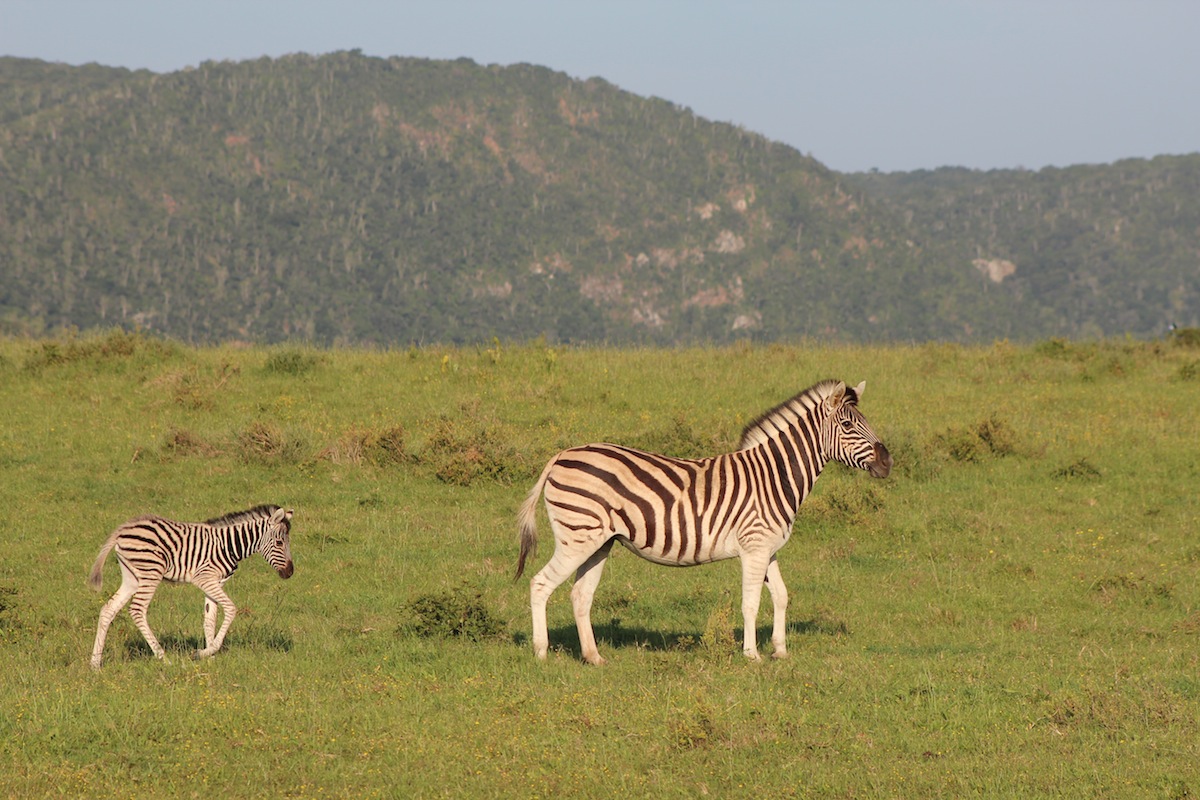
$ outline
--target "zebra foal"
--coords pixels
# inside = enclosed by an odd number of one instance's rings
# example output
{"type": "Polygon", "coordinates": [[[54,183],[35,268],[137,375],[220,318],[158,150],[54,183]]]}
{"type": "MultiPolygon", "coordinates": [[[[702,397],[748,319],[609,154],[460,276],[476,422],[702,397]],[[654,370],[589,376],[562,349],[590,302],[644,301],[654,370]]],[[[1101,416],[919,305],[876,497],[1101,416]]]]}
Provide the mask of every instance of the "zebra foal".
{"type": "Polygon", "coordinates": [[[290,548],[290,527],[293,511],[270,505],[262,505],[245,511],[232,513],[200,523],[182,523],[155,516],[144,516],[127,521],[111,533],[95,560],[87,584],[94,592],[101,589],[103,567],[110,551],[115,549],[122,573],[122,585],[101,610],[90,666],[99,670],[107,631],[119,611],[129,602],[131,616],[157,658],[164,659],[164,651],[148,624],[147,609],[161,581],[191,583],[205,593],[204,616],[205,647],[195,657],[209,657],[220,649],[238,609],[222,588],[241,560],[258,551],[284,580],[294,571],[290,548]],[[219,632],[216,628],[218,606],[225,614],[219,632]]]}
{"type": "Polygon", "coordinates": [[[576,575],[571,597],[583,658],[592,664],[602,664],[589,618],[592,599],[614,541],[652,562],[674,566],[688,566],[735,557],[742,559],[743,654],[757,661],[756,622],[764,581],[775,605],[772,638],[775,657],[786,657],[785,614],[788,597],[775,555],[789,538],[796,513],[827,462],[832,459],[882,478],[889,474],[893,459],[857,407],[866,383],[850,388],[840,381],[822,381],[768,411],[746,426],[737,452],[697,460],[672,458],[611,444],[591,444],[562,451],[549,461],[519,511],[520,551],[516,574],[519,578],[536,545],[536,504],[543,493],[556,548],[551,560],[531,579],[532,642],[537,658],[546,659],[548,648],[546,606],[549,596],[573,571],[576,575]]]}

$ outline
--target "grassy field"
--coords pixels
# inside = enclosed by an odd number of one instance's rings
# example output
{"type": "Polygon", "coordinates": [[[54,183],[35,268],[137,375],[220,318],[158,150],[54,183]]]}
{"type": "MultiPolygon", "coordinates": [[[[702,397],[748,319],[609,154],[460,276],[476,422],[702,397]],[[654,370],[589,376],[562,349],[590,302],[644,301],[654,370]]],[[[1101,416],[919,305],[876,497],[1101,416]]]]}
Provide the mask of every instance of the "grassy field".
{"type": "MultiPolygon", "coordinates": [[[[0,797],[165,797],[1197,797],[1200,782],[1200,350],[1177,342],[849,348],[815,345],[666,350],[559,349],[536,346],[396,351],[188,347],[116,332],[95,338],[0,342],[0,797]],[[779,558],[791,593],[789,660],[749,663],[740,655],[740,572],[736,561],[683,570],[654,566],[616,549],[592,610],[605,667],[582,665],[566,585],[550,599],[551,659],[537,664],[529,643],[528,580],[514,582],[517,507],[545,461],[561,447],[604,439],[688,457],[731,449],[745,421],[826,376],[869,383],[861,407],[897,460],[888,480],[829,466],[779,558]],[[108,533],[123,520],[146,512],[199,520],[262,503],[292,506],[295,577],[283,582],[256,556],[226,586],[240,610],[222,653],[200,662],[189,655],[202,641],[202,596],[194,587],[163,586],[149,611],[169,661],[156,661],[124,611],[111,630],[102,672],[87,668],[98,612],[120,581],[111,558],[99,596],[85,589],[86,572],[108,533]]],[[[537,571],[552,551],[544,516],[537,571]]],[[[759,641],[769,640],[769,602],[763,602],[759,641]]]]}

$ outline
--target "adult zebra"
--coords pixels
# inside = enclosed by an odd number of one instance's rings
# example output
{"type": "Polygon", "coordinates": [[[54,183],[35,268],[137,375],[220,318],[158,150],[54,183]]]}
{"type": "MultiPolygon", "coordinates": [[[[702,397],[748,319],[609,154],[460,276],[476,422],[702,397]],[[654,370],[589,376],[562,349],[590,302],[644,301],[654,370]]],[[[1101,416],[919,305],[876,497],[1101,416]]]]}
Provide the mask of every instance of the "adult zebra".
{"type": "Polygon", "coordinates": [[[196,657],[209,657],[219,650],[236,614],[236,606],[222,588],[242,560],[258,551],[283,579],[290,578],[294,569],[290,549],[290,522],[294,512],[274,505],[261,505],[246,511],[236,512],[201,523],[181,523],[153,515],[131,519],[112,532],[98,554],[87,581],[93,592],[101,589],[103,567],[109,553],[115,548],[123,579],[121,586],[101,610],[91,661],[92,669],[100,669],[106,634],[115,616],[132,599],[130,614],[155,656],[161,660],[165,654],[147,621],[147,609],[161,581],[193,583],[205,593],[204,616],[205,648],[196,652],[196,657]],[[215,630],[218,606],[225,612],[220,631],[215,630]]]}
{"type": "Polygon", "coordinates": [[[764,581],[775,605],[772,639],[775,657],[786,657],[785,614],[788,596],[775,555],[789,538],[796,513],[828,460],[835,460],[882,478],[889,474],[893,459],[858,409],[866,382],[852,388],[833,380],[818,383],[758,417],[744,428],[738,452],[696,460],[673,458],[610,444],[595,444],[564,450],[550,460],[519,511],[520,551],[516,577],[522,575],[526,561],[536,547],[536,503],[543,493],[555,541],[554,557],[530,581],[535,656],[544,660],[549,646],[545,606],[551,593],[574,571],[577,575],[571,595],[583,658],[592,664],[602,664],[589,618],[592,599],[613,543],[618,541],[639,556],[664,565],[687,566],[734,557],[742,558],[743,654],[757,661],[756,621],[764,581]]]}

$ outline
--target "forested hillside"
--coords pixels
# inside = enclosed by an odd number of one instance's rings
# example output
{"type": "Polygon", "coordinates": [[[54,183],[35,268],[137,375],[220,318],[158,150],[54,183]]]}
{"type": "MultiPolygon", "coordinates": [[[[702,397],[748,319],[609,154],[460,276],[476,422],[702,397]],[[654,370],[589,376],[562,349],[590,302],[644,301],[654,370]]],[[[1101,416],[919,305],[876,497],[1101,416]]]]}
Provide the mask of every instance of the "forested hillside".
{"type": "Polygon", "coordinates": [[[1200,319],[1200,154],[1037,171],[973,171],[958,169],[854,176],[854,184],[896,213],[890,217],[903,223],[891,239],[906,238],[918,243],[928,260],[965,267],[972,264],[1003,296],[1014,301],[1011,315],[993,333],[1010,337],[1047,336],[1095,337],[1128,332],[1147,334],[1161,333],[1171,322],[1194,327],[1200,319]]]}
{"type": "Polygon", "coordinates": [[[579,81],[541,67],[373,58],[350,52],[219,64],[167,74],[0,58],[0,332],[37,332],[65,327],[138,326],[190,341],[467,342],[546,336],[548,340],[660,343],[813,337],[854,340],[975,339],[1160,333],[1169,321],[1195,326],[1200,314],[1200,155],[1032,173],[947,170],[899,175],[840,175],[793,149],[731,125],[712,123],[666,101],[635,96],[598,79],[579,81]]]}

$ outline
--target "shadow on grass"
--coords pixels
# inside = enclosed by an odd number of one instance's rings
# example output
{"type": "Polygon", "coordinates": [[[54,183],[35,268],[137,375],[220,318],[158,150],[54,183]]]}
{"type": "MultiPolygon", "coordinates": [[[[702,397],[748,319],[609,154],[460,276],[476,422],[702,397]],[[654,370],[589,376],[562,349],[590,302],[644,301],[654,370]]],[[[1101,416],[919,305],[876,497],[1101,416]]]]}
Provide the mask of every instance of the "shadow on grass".
{"type": "MultiPolygon", "coordinates": [[[[232,632],[226,637],[220,652],[236,649],[245,649],[268,650],[280,652],[291,652],[294,643],[291,635],[279,629],[260,626],[242,632],[232,632]]],[[[206,644],[202,635],[182,635],[175,633],[168,633],[158,637],[161,645],[169,658],[191,657],[206,644]]],[[[126,640],[124,647],[126,659],[143,658],[152,658],[153,654],[149,646],[139,634],[126,640]]]]}
{"type": "MultiPolygon", "coordinates": [[[[624,624],[616,619],[605,623],[592,622],[598,645],[602,651],[607,648],[618,650],[628,648],[658,652],[676,651],[687,652],[702,649],[702,631],[687,632],[655,630],[624,624]]],[[[809,619],[787,622],[788,637],[809,636],[847,636],[851,633],[843,621],[822,616],[809,619]]],[[[578,658],[582,657],[576,626],[572,624],[549,628],[550,648],[560,648],[578,658]]],[[[771,625],[757,627],[757,631],[760,650],[765,646],[770,649],[771,625]]],[[[530,647],[530,635],[526,632],[513,634],[512,641],[519,646],[530,647]]],[[[732,632],[739,647],[742,640],[742,628],[738,627],[732,632]]]]}

